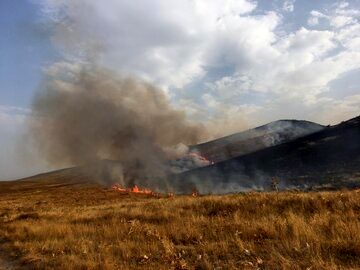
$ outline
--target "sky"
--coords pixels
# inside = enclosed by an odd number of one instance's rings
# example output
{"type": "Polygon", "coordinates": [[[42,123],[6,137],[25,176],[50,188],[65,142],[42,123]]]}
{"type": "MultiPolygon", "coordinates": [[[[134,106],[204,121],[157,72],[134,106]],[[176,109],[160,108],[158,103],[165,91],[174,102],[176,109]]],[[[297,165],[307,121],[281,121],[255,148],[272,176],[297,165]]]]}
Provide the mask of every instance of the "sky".
{"type": "Polygon", "coordinates": [[[99,1],[93,0],[0,0],[0,179],[23,176],[43,169],[47,166],[29,149],[19,149],[19,142],[26,141],[26,121],[31,115],[31,103],[44,75],[56,74],[61,70],[72,70],[81,63],[92,61],[123,74],[139,77],[156,85],[164,91],[174,106],[185,111],[191,119],[205,123],[213,130],[215,137],[228,134],[279,119],[303,119],[324,124],[333,124],[360,115],[360,0],[344,1],[314,0],[258,0],[190,0],[178,1],[172,0],[134,1],[116,0],[99,1]],[[23,161],[27,155],[31,155],[34,162],[23,161]]]}

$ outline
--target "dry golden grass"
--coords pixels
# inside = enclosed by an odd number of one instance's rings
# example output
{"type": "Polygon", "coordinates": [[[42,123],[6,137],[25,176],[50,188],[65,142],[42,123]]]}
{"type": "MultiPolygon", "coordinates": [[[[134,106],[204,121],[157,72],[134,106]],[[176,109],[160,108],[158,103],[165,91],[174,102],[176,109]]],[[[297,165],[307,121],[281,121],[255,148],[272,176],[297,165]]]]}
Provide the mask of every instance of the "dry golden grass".
{"type": "Polygon", "coordinates": [[[15,257],[19,267],[41,269],[315,269],[360,269],[360,191],[316,192],[251,193],[221,196],[205,196],[201,197],[179,196],[172,198],[157,198],[139,195],[124,195],[90,184],[60,184],[55,181],[37,181],[9,183],[0,183],[0,249],[4,255],[15,257]]]}

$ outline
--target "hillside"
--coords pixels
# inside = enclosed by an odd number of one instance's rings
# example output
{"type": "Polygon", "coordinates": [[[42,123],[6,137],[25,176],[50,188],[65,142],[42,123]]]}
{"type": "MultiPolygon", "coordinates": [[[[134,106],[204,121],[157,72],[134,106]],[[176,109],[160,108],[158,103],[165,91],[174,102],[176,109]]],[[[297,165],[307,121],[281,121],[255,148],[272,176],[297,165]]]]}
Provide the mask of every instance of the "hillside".
{"type": "Polygon", "coordinates": [[[276,127],[285,126],[289,127],[271,134],[277,134],[279,139],[277,145],[265,147],[264,140],[266,132],[274,124],[269,124],[255,129],[220,139],[203,145],[203,149],[210,149],[205,147],[213,145],[211,149],[225,149],[229,144],[223,142],[235,142],[239,145],[246,146],[249,153],[222,161],[212,165],[190,170],[182,173],[169,175],[167,179],[151,177],[146,179],[123,180],[121,166],[118,161],[104,160],[83,166],[60,170],[27,178],[25,182],[38,181],[59,181],[71,184],[86,183],[98,183],[108,187],[115,183],[119,183],[125,187],[132,187],[136,184],[141,187],[150,189],[157,192],[192,193],[195,189],[204,194],[211,193],[228,193],[249,190],[257,190],[270,189],[273,181],[278,181],[277,187],[281,189],[295,188],[306,189],[314,188],[329,189],[335,189],[345,187],[351,188],[360,186],[360,121],[358,117],[335,126],[323,128],[317,132],[282,143],[280,142],[305,131],[309,132],[310,128],[304,128],[312,125],[313,130],[321,127],[310,122],[297,121],[289,126],[274,122],[276,127]],[[251,134],[263,134],[264,135],[253,138],[251,134]],[[254,151],[259,146],[260,150],[254,151]],[[290,134],[287,138],[284,134],[290,134]],[[293,128],[295,124],[297,128],[293,128]]]}
{"type": "Polygon", "coordinates": [[[296,138],[301,137],[321,130],[325,127],[323,126],[312,122],[300,120],[278,120],[256,128],[237,133],[204,143],[189,147],[191,151],[197,151],[203,156],[215,163],[259,150],[282,143],[290,141],[296,138]]]}
{"type": "Polygon", "coordinates": [[[84,184],[93,183],[100,184],[105,186],[109,186],[117,181],[121,174],[119,171],[121,166],[120,162],[112,160],[105,159],[91,162],[81,166],[69,167],[70,168],[61,169],[39,174],[21,179],[18,181],[33,182],[43,182],[48,183],[57,182],[73,184],[84,184]]]}
{"type": "Polygon", "coordinates": [[[326,185],[330,188],[349,187],[360,186],[360,116],[344,122],[335,126],[329,127],[315,133],[278,145],[270,147],[211,165],[206,167],[196,169],[177,175],[171,175],[174,182],[174,189],[188,192],[196,187],[201,193],[216,193],[233,192],[248,189],[265,189],[270,188],[273,176],[279,183],[279,188],[297,187],[302,188],[313,187],[319,185],[326,185]]]}

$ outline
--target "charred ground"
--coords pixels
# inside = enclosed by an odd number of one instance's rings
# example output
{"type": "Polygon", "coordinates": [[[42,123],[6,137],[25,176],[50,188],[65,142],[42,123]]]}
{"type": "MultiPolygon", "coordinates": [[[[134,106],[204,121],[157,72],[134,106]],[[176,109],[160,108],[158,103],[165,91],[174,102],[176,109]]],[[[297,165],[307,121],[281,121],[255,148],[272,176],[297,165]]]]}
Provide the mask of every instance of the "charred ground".
{"type": "Polygon", "coordinates": [[[319,124],[302,120],[279,120],[258,127],[241,132],[196,145],[191,146],[189,150],[198,151],[201,155],[215,163],[250,153],[272,146],[287,142],[324,129],[325,127],[319,124]]]}
{"type": "Polygon", "coordinates": [[[287,142],[233,158],[205,167],[189,171],[172,177],[176,177],[177,189],[185,188],[184,192],[188,192],[189,187],[200,187],[200,192],[207,193],[216,192],[229,192],[238,190],[255,188],[268,189],[275,177],[279,183],[279,188],[285,189],[290,188],[338,188],[347,187],[352,188],[360,186],[360,116],[331,127],[327,127],[319,131],[287,142]]]}

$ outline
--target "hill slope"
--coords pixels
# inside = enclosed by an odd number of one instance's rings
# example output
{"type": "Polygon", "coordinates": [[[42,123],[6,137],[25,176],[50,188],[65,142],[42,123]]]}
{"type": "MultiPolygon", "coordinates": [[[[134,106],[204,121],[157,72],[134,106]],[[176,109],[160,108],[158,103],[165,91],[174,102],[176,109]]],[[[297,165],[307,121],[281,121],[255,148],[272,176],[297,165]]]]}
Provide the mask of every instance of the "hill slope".
{"type": "Polygon", "coordinates": [[[196,145],[190,147],[190,150],[199,152],[203,156],[216,163],[231,158],[246,154],[286,142],[321,130],[325,127],[323,126],[312,122],[300,120],[279,120],[256,128],[224,137],[204,143],[196,145]]]}
{"type": "Polygon", "coordinates": [[[276,177],[280,188],[285,188],[291,186],[296,186],[303,188],[308,186],[327,185],[334,187],[348,186],[349,187],[360,186],[360,116],[337,125],[326,128],[318,132],[288,142],[224,161],[205,167],[196,169],[177,175],[170,176],[174,182],[174,189],[188,192],[195,187],[202,193],[216,192],[217,193],[238,191],[249,188],[271,188],[272,177],[276,177]]]}
{"type": "MultiPolygon", "coordinates": [[[[201,193],[222,193],[242,191],[248,189],[270,189],[272,177],[276,177],[279,181],[279,187],[283,189],[290,187],[308,188],[318,185],[327,185],[333,188],[350,187],[360,186],[360,116],[332,127],[323,128],[319,131],[288,142],[269,147],[255,143],[249,146],[247,150],[251,148],[252,152],[208,166],[188,171],[183,173],[170,175],[167,179],[151,179],[144,182],[139,180],[137,184],[160,192],[171,191],[178,193],[191,193],[194,188],[198,189],[201,193]],[[253,150],[260,145],[260,151],[253,150]]],[[[119,181],[118,171],[119,163],[115,161],[105,160],[93,164],[55,171],[26,178],[21,185],[25,188],[42,183],[55,188],[59,182],[63,185],[90,184],[98,183],[107,186],[119,181]]],[[[252,131],[248,131],[236,136],[232,136],[209,143],[220,147],[224,140],[235,142],[244,139],[242,143],[255,141],[251,137],[252,131]]],[[[253,130],[269,130],[269,124],[253,130]]],[[[132,187],[134,183],[123,184],[128,187],[132,187]]]]}

